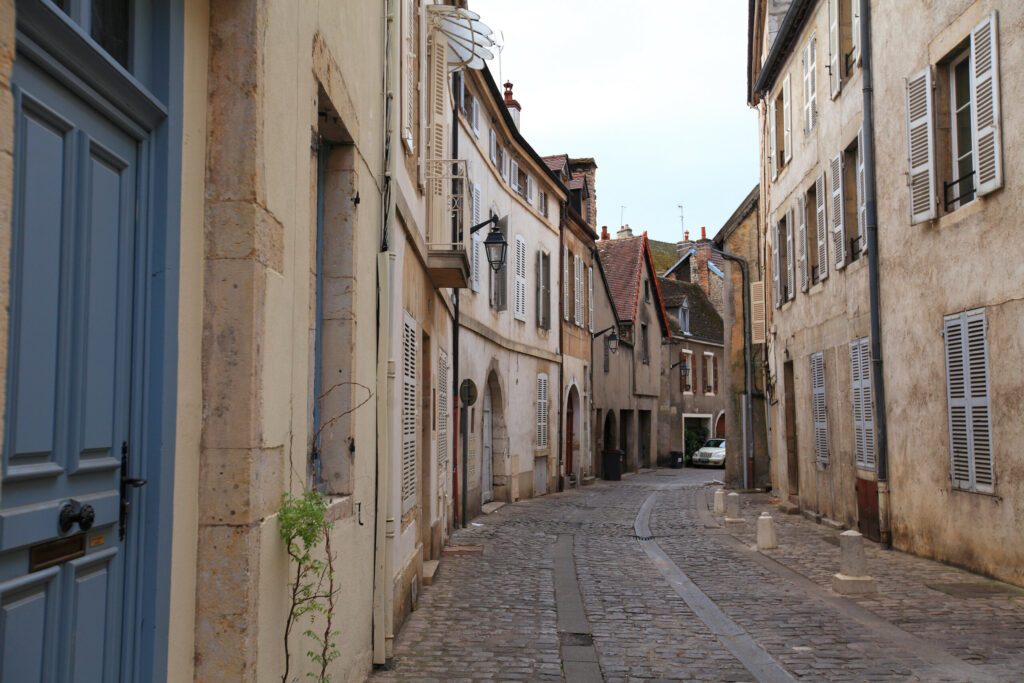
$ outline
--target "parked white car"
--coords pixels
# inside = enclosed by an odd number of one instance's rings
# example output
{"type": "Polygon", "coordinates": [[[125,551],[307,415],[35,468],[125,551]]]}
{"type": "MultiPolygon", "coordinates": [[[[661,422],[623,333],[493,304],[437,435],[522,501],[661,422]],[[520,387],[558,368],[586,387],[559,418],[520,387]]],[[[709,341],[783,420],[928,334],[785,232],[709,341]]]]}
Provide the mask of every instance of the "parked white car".
{"type": "Polygon", "coordinates": [[[708,465],[724,467],[726,454],[726,439],[714,438],[706,441],[703,447],[693,454],[692,461],[693,465],[708,465]]]}

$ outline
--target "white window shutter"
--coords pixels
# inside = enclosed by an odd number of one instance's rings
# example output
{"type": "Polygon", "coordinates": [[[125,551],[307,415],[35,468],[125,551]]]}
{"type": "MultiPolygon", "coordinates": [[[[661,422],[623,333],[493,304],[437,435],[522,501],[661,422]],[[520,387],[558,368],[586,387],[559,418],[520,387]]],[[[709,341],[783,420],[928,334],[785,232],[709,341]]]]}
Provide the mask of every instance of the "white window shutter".
{"type": "Polygon", "coordinates": [[[787,270],[787,282],[788,294],[787,299],[791,300],[795,298],[795,269],[794,234],[795,230],[794,219],[794,210],[791,206],[787,212],[786,216],[787,270]]]}
{"type": "Polygon", "coordinates": [[[826,209],[826,189],[825,174],[823,171],[815,181],[816,240],[818,253],[819,282],[828,277],[829,269],[827,257],[828,229],[826,209]]]}
{"type": "Polygon", "coordinates": [[[753,344],[762,344],[766,342],[766,321],[765,298],[765,287],[763,281],[757,281],[750,284],[751,315],[751,335],[753,344]]]}
{"type": "Polygon", "coordinates": [[[537,396],[536,435],[537,448],[546,448],[548,444],[548,376],[544,373],[540,373],[537,378],[537,396]]]}
{"type": "Polygon", "coordinates": [[[805,293],[809,287],[808,259],[806,215],[806,195],[801,194],[798,198],[797,219],[797,254],[799,269],[800,290],[805,293]]]}
{"type": "Polygon", "coordinates": [[[841,152],[830,161],[832,220],[831,224],[834,260],[837,271],[846,266],[846,247],[844,174],[843,153],[841,152]]]}
{"type": "Polygon", "coordinates": [[[860,29],[860,0],[849,0],[849,8],[851,20],[851,59],[859,61],[860,29]]]}
{"type": "Polygon", "coordinates": [[[413,132],[416,105],[417,82],[415,44],[416,38],[414,31],[416,4],[413,0],[406,0],[403,4],[402,30],[403,38],[403,48],[405,56],[403,64],[404,77],[403,81],[402,138],[408,150],[413,152],[415,144],[413,132]]]}
{"type": "Polygon", "coordinates": [[[543,288],[542,260],[543,256],[542,252],[538,250],[536,253],[535,264],[535,306],[536,314],[535,319],[538,327],[543,328],[543,300],[542,296],[543,288]]]}
{"type": "Polygon", "coordinates": [[[593,318],[594,314],[593,301],[593,267],[588,265],[587,274],[588,287],[587,291],[588,321],[589,331],[594,332],[594,323],[593,318]]]}
{"type": "Polygon", "coordinates": [[[783,147],[784,159],[787,164],[792,158],[793,147],[792,138],[792,109],[791,86],[790,76],[787,74],[783,82],[782,95],[783,93],[783,147]]]}
{"type": "Polygon", "coordinates": [[[987,333],[985,314],[981,309],[945,317],[944,322],[944,334],[946,350],[948,412],[950,440],[951,477],[954,487],[989,492],[994,490],[994,471],[992,455],[987,333]]]}
{"type": "Polygon", "coordinates": [[[573,255],[573,264],[574,278],[573,282],[574,302],[574,321],[577,326],[581,325],[581,318],[582,308],[581,293],[582,295],[580,260],[579,256],[573,255]]]}
{"type": "Polygon", "coordinates": [[[860,252],[865,253],[867,249],[866,230],[866,210],[864,148],[864,142],[863,127],[858,132],[858,139],[856,163],[856,190],[857,212],[857,224],[860,252]]]}
{"type": "Polygon", "coordinates": [[[497,138],[495,130],[491,129],[489,132],[489,154],[491,162],[497,164],[498,159],[497,150],[497,138]]]}
{"type": "Polygon", "coordinates": [[[473,130],[477,137],[479,137],[479,100],[474,97],[472,101],[471,121],[473,130]]]}
{"type": "Polygon", "coordinates": [[[803,60],[803,85],[804,91],[803,124],[805,133],[809,133],[815,127],[816,120],[816,37],[812,35],[804,49],[803,60]]]}
{"type": "Polygon", "coordinates": [[[532,176],[527,176],[526,197],[528,202],[532,204],[534,197],[534,181],[532,176]]]}
{"type": "Polygon", "coordinates": [[[569,261],[569,254],[567,245],[563,245],[563,249],[562,294],[562,303],[563,317],[565,321],[569,321],[569,299],[569,279],[568,275],[569,261]]]}
{"type": "Polygon", "coordinates": [[[452,390],[448,383],[448,358],[445,350],[440,350],[438,365],[438,386],[437,390],[438,402],[437,459],[440,477],[439,482],[442,488],[446,477],[448,458],[448,426],[449,394],[452,390]]]}
{"type": "Polygon", "coordinates": [[[970,63],[973,71],[971,82],[973,148],[976,152],[976,175],[977,194],[981,196],[1000,188],[1003,183],[1002,174],[998,63],[998,36],[996,11],[972,30],[970,63]]]}
{"type": "Polygon", "coordinates": [[[417,329],[415,320],[406,312],[403,326],[402,389],[402,446],[401,479],[402,508],[403,514],[412,508],[416,503],[417,483],[417,427],[419,411],[417,405],[417,370],[418,356],[417,329]]]}
{"type": "Polygon", "coordinates": [[[774,99],[768,104],[769,132],[769,162],[772,180],[776,180],[778,173],[777,135],[777,119],[774,99]]]}
{"type": "Polygon", "coordinates": [[[850,343],[852,401],[854,417],[855,462],[858,469],[874,470],[875,465],[874,434],[874,421],[872,403],[871,370],[870,348],[868,338],[861,338],[850,343]]]}
{"type": "Polygon", "coordinates": [[[772,255],[773,301],[776,309],[780,308],[782,302],[780,282],[781,284],[780,261],[780,233],[779,222],[772,223],[772,255]]]}
{"type": "Polygon", "coordinates": [[[906,83],[910,211],[911,224],[916,224],[936,218],[935,157],[932,72],[930,66],[909,79],[906,83]]]}
{"type": "Polygon", "coordinates": [[[526,244],[524,238],[520,235],[515,235],[515,250],[514,275],[514,301],[513,312],[515,319],[525,321],[526,317],[526,244]]]}
{"type": "Polygon", "coordinates": [[[828,0],[829,26],[828,39],[829,47],[829,60],[828,65],[830,85],[830,93],[832,100],[840,93],[842,82],[841,66],[843,61],[842,56],[842,48],[840,40],[840,11],[839,0],[828,0]]]}
{"type": "MultiPolygon", "coordinates": [[[[431,98],[429,131],[430,159],[437,160],[446,158],[446,142],[447,128],[446,105],[448,97],[447,58],[447,41],[441,33],[435,32],[431,35],[430,48],[430,72],[431,98]]],[[[439,178],[431,180],[431,193],[434,197],[435,213],[443,216],[445,200],[445,182],[439,178]]]]}
{"type": "Polygon", "coordinates": [[[510,177],[509,181],[512,189],[519,193],[520,190],[518,176],[518,162],[514,160],[510,160],[510,177]]]}
{"type": "Polygon", "coordinates": [[[821,351],[810,355],[811,367],[812,397],[812,412],[814,427],[814,444],[817,463],[828,464],[828,438],[825,381],[824,356],[821,351]]]}

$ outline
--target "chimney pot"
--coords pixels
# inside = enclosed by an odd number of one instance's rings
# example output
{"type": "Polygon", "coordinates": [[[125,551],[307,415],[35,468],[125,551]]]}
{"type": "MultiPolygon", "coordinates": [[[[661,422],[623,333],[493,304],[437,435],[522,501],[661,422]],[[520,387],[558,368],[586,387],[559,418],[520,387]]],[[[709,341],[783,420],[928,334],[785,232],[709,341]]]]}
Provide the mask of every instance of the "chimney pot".
{"type": "Polygon", "coordinates": [[[684,241],[689,241],[689,232],[688,230],[684,230],[684,241]]]}
{"type": "Polygon", "coordinates": [[[702,226],[701,231],[701,237],[702,241],[707,239],[706,234],[706,226],[702,226]]]}
{"type": "Polygon", "coordinates": [[[610,234],[609,234],[607,226],[602,226],[601,233],[601,240],[609,240],[610,238],[610,234]]]}

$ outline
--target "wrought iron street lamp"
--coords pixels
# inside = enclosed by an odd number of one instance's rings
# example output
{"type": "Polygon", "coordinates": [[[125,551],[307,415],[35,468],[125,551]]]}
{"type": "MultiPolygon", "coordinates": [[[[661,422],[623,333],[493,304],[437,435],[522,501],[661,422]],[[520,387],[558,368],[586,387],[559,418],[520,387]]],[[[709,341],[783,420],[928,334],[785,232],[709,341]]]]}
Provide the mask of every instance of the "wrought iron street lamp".
{"type": "Polygon", "coordinates": [[[506,261],[507,247],[507,241],[496,223],[491,229],[486,238],[484,244],[488,262],[493,270],[496,272],[500,271],[506,261]]]}
{"type": "Polygon", "coordinates": [[[616,324],[594,333],[592,333],[592,340],[610,331],[612,333],[605,337],[604,341],[606,345],[611,353],[617,353],[619,342],[619,338],[616,331],[616,324]]]}

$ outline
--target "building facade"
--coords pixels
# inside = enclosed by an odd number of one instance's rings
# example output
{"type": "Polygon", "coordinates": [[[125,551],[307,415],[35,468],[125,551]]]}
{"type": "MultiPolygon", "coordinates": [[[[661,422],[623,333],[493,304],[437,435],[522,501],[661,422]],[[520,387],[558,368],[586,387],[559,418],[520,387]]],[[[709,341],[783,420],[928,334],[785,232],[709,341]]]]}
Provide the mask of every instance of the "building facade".
{"type": "Polygon", "coordinates": [[[1021,22],[1021,9],[1013,3],[963,0],[920,13],[880,2],[756,2],[750,56],[751,101],[760,111],[762,142],[761,208],[768,230],[766,253],[773,285],[767,346],[773,482],[795,504],[909,551],[955,563],[1019,584],[1024,582],[1019,514],[1024,498],[1016,476],[1021,460],[1013,447],[1021,438],[1019,297],[1024,287],[1013,217],[1020,203],[1014,191],[1018,129],[1014,104],[1022,95],[1012,73],[1022,54],[1011,28],[1021,22]],[[871,246],[877,250],[876,304],[872,310],[871,246]],[[873,125],[863,132],[864,101],[872,101],[873,125]],[[874,87],[865,89],[864,68],[870,68],[874,87]],[[872,337],[871,310],[879,323],[872,337]],[[913,20],[913,34],[900,29],[913,20]]]}

